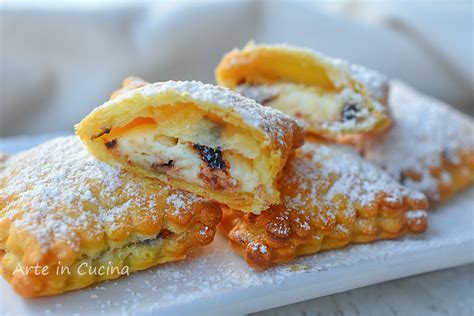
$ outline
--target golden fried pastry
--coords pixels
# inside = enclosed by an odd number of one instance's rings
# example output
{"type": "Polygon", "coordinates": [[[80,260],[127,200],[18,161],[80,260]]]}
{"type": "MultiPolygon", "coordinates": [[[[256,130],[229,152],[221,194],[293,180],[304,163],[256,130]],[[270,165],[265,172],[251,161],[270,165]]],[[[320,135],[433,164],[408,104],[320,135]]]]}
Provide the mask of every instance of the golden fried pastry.
{"type": "Polygon", "coordinates": [[[307,142],[288,163],[279,182],[283,202],[273,206],[259,215],[247,214],[227,208],[223,208],[223,219],[219,227],[228,237],[230,245],[246,260],[249,265],[257,269],[264,269],[276,263],[288,262],[299,256],[313,254],[323,250],[342,247],[350,243],[364,243],[381,239],[395,238],[407,233],[421,233],[426,229],[427,223],[426,211],[427,201],[423,194],[404,187],[382,170],[361,158],[353,148],[344,145],[307,142]]]}
{"type": "Polygon", "coordinates": [[[242,211],[259,213],[271,204],[279,202],[279,193],[276,187],[276,179],[294,148],[301,146],[303,139],[303,129],[294,120],[279,111],[264,107],[227,89],[197,82],[167,82],[150,84],[132,79],[124,81],[124,87],[113,95],[113,99],[92,111],[85,119],[76,126],[76,132],[94,156],[114,166],[121,166],[128,170],[150,177],[159,179],[180,189],[185,189],[242,211]],[[129,85],[139,88],[128,89],[129,85]]]}
{"type": "Polygon", "coordinates": [[[59,138],[9,158],[4,169],[0,174],[0,272],[16,291],[26,297],[52,295],[87,286],[96,282],[115,278],[162,263],[184,259],[190,250],[209,243],[213,240],[217,224],[221,218],[221,211],[217,205],[193,194],[175,189],[157,180],[142,177],[117,169],[97,160],[88,154],[84,145],[75,137],[59,138]]]}
{"type": "Polygon", "coordinates": [[[395,121],[394,126],[382,137],[363,142],[362,147],[365,157],[385,169],[406,186],[424,192],[431,201],[445,201],[457,192],[474,183],[474,121],[469,117],[458,112],[446,104],[417,92],[400,82],[395,81],[391,83],[389,102],[395,121]]]}
{"type": "Polygon", "coordinates": [[[289,115],[302,121],[307,132],[330,139],[336,139],[353,135],[380,132],[390,125],[390,117],[383,104],[386,100],[387,86],[385,77],[375,72],[356,65],[350,65],[344,61],[327,57],[307,49],[282,45],[256,45],[252,41],[241,50],[236,49],[227,54],[216,68],[216,81],[221,85],[232,89],[264,105],[278,109],[289,115]]]}

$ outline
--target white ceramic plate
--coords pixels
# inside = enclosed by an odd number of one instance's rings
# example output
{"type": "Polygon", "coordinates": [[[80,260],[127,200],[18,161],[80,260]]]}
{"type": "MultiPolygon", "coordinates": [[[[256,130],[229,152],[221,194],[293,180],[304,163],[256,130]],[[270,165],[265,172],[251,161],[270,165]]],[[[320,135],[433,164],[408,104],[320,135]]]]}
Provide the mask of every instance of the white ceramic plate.
{"type": "MultiPolygon", "coordinates": [[[[282,265],[259,274],[247,267],[244,261],[230,250],[222,237],[218,236],[213,244],[194,253],[185,261],[163,265],[113,281],[102,283],[87,289],[77,291],[54,297],[25,300],[15,294],[5,280],[0,281],[0,315],[81,314],[193,314],[243,314],[284,305],[393,279],[474,262],[474,188],[461,194],[455,199],[430,213],[428,231],[422,236],[412,236],[397,240],[350,246],[340,250],[330,251],[302,258],[289,265],[282,265]]],[[[30,146],[48,137],[0,140],[0,151],[13,152],[30,146]]]]}

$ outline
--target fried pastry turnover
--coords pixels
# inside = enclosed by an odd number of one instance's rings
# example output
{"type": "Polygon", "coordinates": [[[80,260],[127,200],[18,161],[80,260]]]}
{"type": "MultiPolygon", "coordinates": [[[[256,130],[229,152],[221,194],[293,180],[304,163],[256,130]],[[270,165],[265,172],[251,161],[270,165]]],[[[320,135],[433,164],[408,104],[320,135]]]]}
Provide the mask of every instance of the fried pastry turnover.
{"type": "Polygon", "coordinates": [[[323,137],[333,139],[361,134],[375,134],[382,131],[391,124],[391,119],[385,107],[387,89],[386,78],[374,71],[336,59],[331,58],[307,49],[283,45],[256,45],[251,41],[241,50],[236,49],[224,56],[216,69],[216,80],[218,84],[234,90],[264,105],[278,109],[302,122],[307,132],[323,137]]]}
{"type": "Polygon", "coordinates": [[[258,213],[272,204],[279,202],[279,193],[276,186],[276,179],[288,157],[303,141],[303,129],[297,122],[279,111],[261,106],[254,101],[224,88],[198,82],[177,82],[173,81],[150,84],[133,78],[124,81],[122,89],[115,92],[112,99],[94,110],[76,126],[76,132],[94,156],[103,161],[152,178],[157,178],[178,188],[187,190],[242,211],[258,213]]]}
{"type": "Polygon", "coordinates": [[[427,201],[423,194],[403,187],[387,173],[365,160],[351,147],[344,145],[307,142],[288,163],[279,182],[279,187],[282,193],[282,203],[270,207],[259,215],[247,214],[227,208],[223,208],[223,219],[218,228],[229,238],[229,243],[246,261],[252,267],[259,270],[267,268],[273,264],[288,262],[299,256],[314,254],[322,250],[339,248],[351,243],[365,243],[381,239],[389,239],[398,237],[406,233],[421,233],[427,228],[427,201]]]}
{"type": "Polygon", "coordinates": [[[434,202],[445,201],[456,193],[474,183],[474,122],[472,118],[457,111],[448,105],[418,92],[398,81],[392,81],[390,89],[389,104],[395,120],[393,127],[383,137],[364,139],[360,144],[365,157],[385,169],[406,186],[423,192],[434,202]]]}
{"type": "Polygon", "coordinates": [[[82,288],[97,282],[114,278],[162,263],[184,259],[189,251],[212,241],[222,213],[217,205],[193,194],[175,189],[157,180],[137,176],[110,166],[90,156],[82,143],[75,136],[56,139],[9,158],[0,174],[0,269],[3,276],[20,295],[27,297],[54,295],[67,291],[82,288]]]}

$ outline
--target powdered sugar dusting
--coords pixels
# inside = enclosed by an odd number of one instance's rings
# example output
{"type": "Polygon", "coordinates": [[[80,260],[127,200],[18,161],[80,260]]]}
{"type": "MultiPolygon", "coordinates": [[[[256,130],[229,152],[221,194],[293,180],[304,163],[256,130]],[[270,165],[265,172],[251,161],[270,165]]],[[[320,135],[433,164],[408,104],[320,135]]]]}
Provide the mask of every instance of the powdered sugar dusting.
{"type": "MultiPolygon", "coordinates": [[[[264,272],[256,272],[245,264],[244,259],[235,254],[228,246],[226,240],[220,235],[210,246],[196,250],[188,259],[181,262],[170,263],[122,278],[85,289],[45,299],[25,300],[17,295],[5,280],[0,280],[0,290],[3,300],[9,303],[2,306],[2,312],[8,315],[31,314],[33,310],[35,315],[52,314],[75,314],[79,315],[102,314],[128,314],[169,312],[171,314],[183,314],[187,311],[204,314],[210,310],[223,309],[238,299],[244,313],[255,312],[255,304],[269,308],[276,306],[270,304],[271,299],[265,300],[272,291],[298,291],[303,280],[316,284],[314,297],[330,294],[324,290],[332,286],[336,277],[347,291],[355,286],[348,281],[347,269],[358,275],[363,275],[367,285],[384,280],[374,276],[374,267],[378,267],[379,275],[385,275],[382,271],[388,271],[387,267],[396,265],[403,272],[395,277],[406,276],[421,272],[448,267],[459,263],[460,258],[471,257],[463,262],[472,262],[471,249],[474,242],[472,212],[474,188],[462,193],[430,213],[429,228],[424,235],[408,236],[395,240],[348,246],[342,249],[321,252],[316,255],[298,258],[292,263],[276,266],[264,272]],[[436,265],[421,271],[420,266],[431,263],[436,260],[436,265]],[[449,252],[449,258],[445,255],[449,252]]],[[[2,149],[8,151],[16,145],[12,142],[10,146],[2,149]]]]}
{"type": "MultiPolygon", "coordinates": [[[[430,172],[429,169],[440,165],[442,157],[446,157],[452,164],[459,164],[458,150],[474,151],[474,123],[472,119],[458,112],[442,102],[418,93],[401,82],[395,81],[390,84],[389,104],[395,120],[394,127],[383,137],[374,141],[365,149],[365,157],[384,168],[396,178],[401,180],[402,173],[407,170],[413,170],[421,175],[421,181],[415,181],[409,178],[403,183],[407,186],[422,191],[436,199],[437,195],[437,181],[430,172]]],[[[442,181],[449,183],[450,179],[447,175],[443,175],[442,181]]]]}
{"type": "Polygon", "coordinates": [[[413,211],[409,211],[406,213],[406,217],[410,219],[417,219],[427,217],[427,213],[423,211],[417,210],[411,210],[413,211]]]}
{"type": "Polygon", "coordinates": [[[350,69],[355,79],[359,81],[364,84],[367,89],[370,93],[372,98],[376,101],[380,102],[385,99],[387,93],[388,87],[388,78],[384,75],[374,70],[366,68],[362,66],[354,64],[350,64],[350,69]]]}
{"type": "Polygon", "coordinates": [[[251,245],[251,247],[253,251],[257,251],[263,253],[267,253],[268,250],[266,246],[264,245],[259,244],[255,243],[251,245]]]}
{"type": "Polygon", "coordinates": [[[92,179],[106,183],[105,191],[114,191],[120,184],[119,171],[102,163],[89,156],[79,141],[68,137],[57,139],[35,149],[18,154],[9,159],[1,177],[8,177],[8,185],[0,189],[0,195],[4,197],[11,196],[18,196],[7,207],[7,217],[13,219],[12,228],[23,228],[33,233],[45,253],[54,240],[62,240],[68,243],[73,249],[78,250],[79,244],[79,237],[72,228],[87,229],[99,234],[101,227],[96,221],[97,217],[93,212],[81,212],[79,217],[73,217],[66,213],[60,212],[51,212],[51,210],[65,209],[70,210],[86,208],[88,203],[94,205],[98,203],[94,194],[86,183],[92,179]],[[31,210],[23,213],[25,207],[31,210]],[[19,218],[17,212],[23,212],[19,218]]]}
{"type": "Polygon", "coordinates": [[[97,237],[122,229],[130,216],[129,209],[150,210],[149,219],[156,222],[161,211],[156,209],[155,199],[163,192],[171,192],[170,202],[179,207],[176,211],[202,199],[187,192],[175,190],[157,181],[136,178],[93,158],[87,151],[77,137],[62,137],[11,157],[7,162],[5,168],[0,174],[0,197],[9,202],[4,207],[1,220],[11,220],[10,230],[27,231],[34,237],[45,254],[57,242],[65,243],[73,250],[80,253],[81,240],[78,231],[86,231],[88,235],[97,237]],[[152,185],[156,188],[151,192],[145,191],[146,185],[152,185]]]}
{"type": "MultiPolygon", "coordinates": [[[[173,206],[173,211],[176,215],[180,213],[184,210],[189,210],[191,204],[189,202],[189,196],[185,198],[182,194],[176,193],[170,195],[166,198],[166,202],[171,205],[173,206]]],[[[192,200],[195,202],[201,201],[205,201],[204,199],[198,196],[194,196],[192,200]]]]}
{"type": "MultiPolygon", "coordinates": [[[[25,306],[40,314],[48,310],[54,313],[75,313],[85,314],[114,313],[118,314],[157,313],[183,314],[190,312],[204,314],[210,310],[220,310],[240,297],[239,305],[245,306],[243,313],[253,312],[256,302],[262,303],[270,291],[296,291],[304,280],[316,285],[322,290],[334,283],[334,276],[345,286],[345,290],[351,289],[353,285],[348,283],[347,269],[359,275],[365,275],[368,283],[381,282],[372,276],[375,268],[381,275],[384,268],[395,265],[404,271],[403,276],[419,272],[416,267],[433,261],[433,254],[438,254],[437,268],[448,267],[445,262],[457,259],[463,252],[467,257],[474,238],[472,233],[473,225],[470,211],[473,201],[474,191],[470,190],[430,214],[430,227],[424,235],[408,236],[395,240],[348,246],[342,249],[321,252],[316,255],[298,258],[290,264],[279,265],[262,272],[256,272],[245,264],[244,260],[229,249],[226,240],[219,235],[210,246],[196,251],[185,261],[167,264],[114,281],[106,282],[90,288],[51,298],[47,301],[33,300],[26,301],[18,297],[10,288],[6,282],[0,283],[0,289],[9,303],[5,310],[13,314],[25,306]],[[444,260],[448,248],[453,255],[448,260],[444,260]],[[455,254],[452,249],[460,249],[455,254]]],[[[331,294],[323,291],[314,296],[331,294]]]]}
{"type": "Polygon", "coordinates": [[[168,81],[150,84],[123,94],[114,99],[103,104],[102,107],[110,107],[120,103],[125,99],[138,95],[151,96],[156,96],[166,93],[168,94],[173,93],[180,96],[183,102],[188,101],[192,102],[197,101],[205,103],[217,105],[226,109],[230,109],[239,115],[248,124],[253,127],[264,131],[268,141],[275,141],[278,145],[286,150],[286,146],[290,145],[287,140],[288,133],[293,134],[302,133],[302,128],[293,119],[279,111],[268,107],[264,107],[252,100],[244,97],[226,88],[221,87],[196,81],[168,81]]]}
{"type": "Polygon", "coordinates": [[[297,195],[291,198],[291,206],[296,207],[304,204],[303,199],[309,197],[313,199],[311,205],[319,205],[323,203],[333,204],[337,197],[341,195],[348,197],[350,203],[347,211],[353,213],[355,205],[368,206],[376,202],[378,195],[382,193],[386,194],[385,200],[389,202],[402,201],[406,196],[416,200],[424,200],[424,195],[418,192],[408,189],[401,185],[387,173],[371,163],[363,159],[352,147],[344,145],[307,142],[300,150],[298,155],[304,159],[295,159],[290,162],[297,175],[294,179],[299,185],[301,190],[311,192],[310,194],[302,196],[297,195]],[[313,179],[309,184],[301,179],[313,179]],[[320,192],[325,192],[322,200],[320,192]]]}

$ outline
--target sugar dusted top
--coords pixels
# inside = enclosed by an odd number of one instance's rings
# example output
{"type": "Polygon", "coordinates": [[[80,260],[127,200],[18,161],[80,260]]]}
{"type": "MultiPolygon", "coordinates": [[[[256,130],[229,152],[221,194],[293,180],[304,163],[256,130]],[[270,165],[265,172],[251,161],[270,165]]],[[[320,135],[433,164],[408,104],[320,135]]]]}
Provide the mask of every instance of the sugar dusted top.
{"type": "MultiPolygon", "coordinates": [[[[157,237],[144,230],[156,225],[158,232],[165,217],[175,217],[191,211],[195,203],[210,203],[190,193],[174,189],[155,180],[137,177],[101,162],[90,156],[85,147],[76,137],[62,137],[13,156],[6,161],[5,168],[0,174],[0,196],[1,206],[0,227],[7,236],[26,232],[33,238],[41,253],[57,250],[58,244],[66,244],[71,251],[82,253],[82,244],[89,240],[104,241],[103,247],[113,247],[113,242],[129,242],[157,237]]],[[[0,235],[0,246],[4,247],[7,240],[3,240],[0,235]]]]}
{"type": "Polygon", "coordinates": [[[389,82],[388,78],[384,75],[374,70],[366,68],[362,66],[354,64],[351,64],[350,67],[351,72],[354,78],[364,84],[371,96],[373,100],[375,105],[379,110],[384,107],[380,103],[385,101],[386,95],[389,87],[389,82]]]}
{"type": "Polygon", "coordinates": [[[317,146],[310,144],[303,149],[312,155],[312,160],[319,168],[323,178],[327,179],[331,179],[331,175],[335,175],[337,178],[327,193],[328,199],[331,199],[337,195],[342,194],[350,197],[350,201],[356,201],[363,205],[368,205],[374,202],[377,198],[377,194],[386,193],[387,202],[401,200],[405,197],[410,197],[416,200],[424,199],[423,194],[409,189],[401,185],[387,173],[371,163],[365,160],[352,148],[348,146],[340,145],[321,144],[317,146]]]}
{"type": "MultiPolygon", "coordinates": [[[[396,178],[400,178],[402,173],[407,170],[413,170],[421,175],[421,182],[413,181],[408,178],[406,184],[413,188],[437,196],[437,181],[430,172],[430,168],[440,166],[442,157],[446,158],[455,165],[459,163],[459,151],[474,152],[474,120],[458,112],[445,103],[418,93],[401,82],[395,81],[390,84],[389,104],[395,120],[393,127],[387,134],[369,145],[365,154],[367,158],[384,168],[396,178]]],[[[444,181],[450,181],[449,174],[445,174],[444,181]]]]}
{"type": "Polygon", "coordinates": [[[423,194],[409,189],[401,185],[387,173],[371,163],[363,159],[352,147],[344,145],[319,143],[312,141],[307,141],[303,147],[299,149],[294,158],[288,163],[283,176],[280,180],[280,188],[282,192],[282,204],[270,208],[269,212],[272,222],[271,233],[280,236],[284,236],[297,225],[300,230],[308,231],[312,228],[331,230],[345,235],[349,234],[348,230],[354,221],[363,214],[374,217],[383,209],[397,210],[398,213],[403,212],[412,219],[415,215],[421,217],[426,216],[427,200],[423,194]],[[412,214],[411,211],[420,211],[412,214]]]}
{"type": "Polygon", "coordinates": [[[273,140],[281,147],[285,147],[289,145],[297,146],[302,145],[298,142],[292,144],[288,141],[289,135],[297,139],[302,139],[303,128],[293,119],[279,111],[268,107],[264,107],[253,100],[242,96],[226,88],[200,82],[196,81],[168,81],[149,84],[141,88],[135,89],[121,95],[105,103],[100,107],[110,107],[136,95],[151,96],[158,96],[162,94],[175,94],[184,100],[182,101],[197,102],[217,105],[223,109],[237,113],[245,122],[254,128],[261,130],[265,133],[267,140],[273,140]]]}

